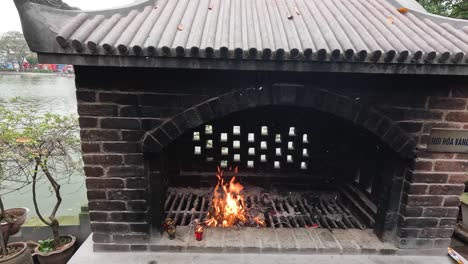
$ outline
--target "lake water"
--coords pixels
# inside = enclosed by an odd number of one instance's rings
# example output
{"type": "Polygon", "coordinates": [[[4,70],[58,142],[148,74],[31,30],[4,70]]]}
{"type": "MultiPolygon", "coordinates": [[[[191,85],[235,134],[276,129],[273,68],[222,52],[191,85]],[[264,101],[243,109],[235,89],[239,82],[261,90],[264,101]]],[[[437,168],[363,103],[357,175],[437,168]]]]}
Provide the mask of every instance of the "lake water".
{"type": "MultiPolygon", "coordinates": [[[[15,104],[5,104],[14,108],[16,104],[22,104],[31,107],[39,113],[50,112],[57,114],[68,115],[72,114],[77,115],[77,108],[74,77],[66,76],[59,76],[42,74],[30,75],[13,75],[0,73],[0,103],[5,103],[15,98],[15,104]]],[[[58,213],[59,216],[73,216],[78,215],[81,206],[87,204],[86,195],[85,179],[83,175],[76,175],[61,182],[61,189],[63,201],[58,213]]],[[[30,185],[20,190],[3,196],[3,199],[6,207],[26,207],[31,209],[29,216],[35,216],[36,214],[33,209],[32,197],[30,185]]],[[[55,202],[55,195],[50,191],[50,187],[46,181],[42,181],[38,191],[39,205],[47,214],[55,202]]],[[[5,186],[0,186],[0,194],[4,194],[7,189],[5,186]]],[[[12,188],[13,184],[7,184],[8,188],[12,188]]]]}

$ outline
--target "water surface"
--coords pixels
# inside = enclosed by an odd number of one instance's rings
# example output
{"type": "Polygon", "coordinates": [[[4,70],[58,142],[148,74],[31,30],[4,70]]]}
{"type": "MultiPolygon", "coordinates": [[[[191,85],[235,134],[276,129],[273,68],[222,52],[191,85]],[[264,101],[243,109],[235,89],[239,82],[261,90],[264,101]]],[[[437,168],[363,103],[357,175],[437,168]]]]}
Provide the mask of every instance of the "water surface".
{"type": "MultiPolygon", "coordinates": [[[[25,74],[18,75],[4,74],[0,73],[0,102],[13,109],[19,104],[33,108],[38,114],[49,112],[56,114],[67,115],[77,115],[77,107],[74,78],[73,76],[61,76],[41,74],[25,74]],[[15,103],[10,103],[13,98],[15,103]]],[[[86,203],[86,191],[84,177],[81,173],[70,178],[61,180],[61,189],[63,200],[61,207],[58,213],[59,216],[66,216],[77,215],[80,211],[80,207],[86,203]]],[[[6,207],[26,207],[31,209],[30,216],[36,215],[33,209],[32,195],[30,186],[24,188],[18,191],[12,191],[19,185],[9,182],[0,186],[0,194],[8,193],[3,198],[6,207]]],[[[47,213],[51,210],[55,202],[55,196],[48,185],[47,181],[43,180],[39,182],[38,195],[39,206],[47,213]]]]}

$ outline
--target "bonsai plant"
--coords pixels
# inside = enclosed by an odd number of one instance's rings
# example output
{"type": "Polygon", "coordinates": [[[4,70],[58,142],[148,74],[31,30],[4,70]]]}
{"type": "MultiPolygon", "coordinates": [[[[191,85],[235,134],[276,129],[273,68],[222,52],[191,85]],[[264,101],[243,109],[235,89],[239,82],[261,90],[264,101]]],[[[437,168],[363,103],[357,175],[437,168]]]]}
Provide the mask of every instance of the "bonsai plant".
{"type": "MultiPolygon", "coordinates": [[[[28,209],[24,208],[13,208],[5,210],[2,194],[0,192],[0,263],[10,264],[17,263],[32,263],[32,259],[30,251],[26,243],[20,242],[8,244],[9,237],[17,233],[26,220],[28,209]]],[[[15,173],[8,174],[14,176],[15,179],[6,177],[6,171],[13,170],[18,168],[15,163],[10,160],[10,154],[6,150],[7,140],[9,133],[7,127],[13,124],[11,123],[0,122],[0,185],[7,180],[13,181],[20,184],[15,187],[16,191],[27,185],[27,181],[22,182],[15,177],[19,175],[15,173]]],[[[0,120],[3,120],[5,112],[0,107],[0,120]]],[[[9,189],[5,186],[2,186],[2,190],[9,189]]]]}
{"type": "Polygon", "coordinates": [[[57,218],[57,213],[62,202],[60,179],[68,178],[78,173],[82,174],[82,165],[79,153],[80,145],[78,134],[79,128],[77,120],[74,116],[62,116],[48,113],[40,115],[27,109],[16,108],[14,112],[3,108],[4,120],[11,125],[4,125],[6,132],[3,138],[3,143],[6,153],[10,153],[9,160],[20,167],[23,174],[31,182],[34,208],[38,217],[45,225],[50,227],[52,232],[52,239],[41,241],[36,249],[36,255],[40,263],[65,263],[70,259],[74,252],[75,237],[71,235],[59,235],[60,224],[57,218]],[[55,204],[48,210],[49,214],[45,216],[44,208],[39,206],[37,194],[37,186],[40,181],[48,185],[55,196],[55,204]],[[10,124],[18,124],[16,126],[10,124]]]}

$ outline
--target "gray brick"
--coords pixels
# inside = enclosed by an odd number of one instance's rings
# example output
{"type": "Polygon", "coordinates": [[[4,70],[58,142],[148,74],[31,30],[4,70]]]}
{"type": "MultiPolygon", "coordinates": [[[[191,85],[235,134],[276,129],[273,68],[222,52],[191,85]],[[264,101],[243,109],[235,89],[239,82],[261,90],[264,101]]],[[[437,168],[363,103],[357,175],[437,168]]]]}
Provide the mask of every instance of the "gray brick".
{"type": "Polygon", "coordinates": [[[319,234],[316,229],[305,229],[307,232],[312,241],[315,243],[319,252],[333,252],[333,250],[329,250],[320,237],[319,234]]]}
{"type": "Polygon", "coordinates": [[[383,243],[382,246],[382,248],[380,248],[380,254],[385,255],[395,255],[397,253],[398,249],[391,243],[383,243]]]}
{"type": "Polygon", "coordinates": [[[150,249],[152,251],[173,251],[180,252],[185,251],[188,245],[189,227],[187,226],[177,226],[176,234],[176,238],[173,240],[169,239],[167,232],[163,232],[161,236],[154,237],[151,242],[150,249]]]}
{"type": "Polygon", "coordinates": [[[434,248],[434,240],[432,239],[425,239],[410,238],[406,239],[400,239],[399,244],[399,248],[402,249],[430,249],[434,248]]]}
{"type": "Polygon", "coordinates": [[[206,252],[222,252],[222,244],[224,229],[218,228],[207,228],[206,230],[205,228],[204,236],[207,241],[206,242],[205,246],[206,252]]]}
{"type": "Polygon", "coordinates": [[[142,144],[142,148],[146,151],[156,152],[160,151],[163,147],[159,142],[150,135],[147,135],[143,140],[142,144]]]}
{"type": "Polygon", "coordinates": [[[93,246],[93,250],[96,252],[100,252],[104,251],[109,252],[126,252],[130,251],[130,245],[128,244],[106,244],[94,243],[93,246]]]}
{"type": "Polygon", "coordinates": [[[333,253],[341,253],[342,249],[340,245],[336,239],[330,231],[326,229],[308,229],[311,234],[316,233],[316,237],[322,242],[325,247],[324,252],[333,253]]]}
{"type": "Polygon", "coordinates": [[[258,235],[257,230],[259,229],[255,228],[245,228],[242,233],[243,243],[243,252],[248,253],[260,253],[261,249],[261,239],[258,235]]]}
{"type": "Polygon", "coordinates": [[[381,248],[382,242],[374,235],[372,230],[363,230],[351,229],[349,230],[352,235],[354,239],[361,248],[361,252],[364,254],[376,254],[381,248]]]}
{"type": "Polygon", "coordinates": [[[242,235],[240,230],[232,228],[228,228],[224,230],[223,248],[223,252],[231,252],[240,253],[241,248],[243,247],[242,240],[242,235]]]}
{"type": "Polygon", "coordinates": [[[263,252],[278,252],[280,247],[278,242],[276,238],[276,235],[274,229],[266,228],[268,229],[258,229],[257,232],[261,240],[262,253],[263,252]]]}
{"type": "Polygon", "coordinates": [[[346,254],[355,254],[360,253],[360,248],[358,244],[354,241],[354,237],[350,234],[349,230],[346,230],[338,229],[333,231],[334,236],[338,241],[342,248],[342,252],[346,254]]]}
{"type": "Polygon", "coordinates": [[[296,252],[298,251],[298,247],[296,239],[292,230],[294,229],[290,228],[278,228],[276,229],[275,229],[278,241],[279,241],[281,249],[280,248],[281,252],[296,252]]]}
{"type": "Polygon", "coordinates": [[[312,240],[305,228],[294,228],[292,230],[296,238],[299,249],[300,252],[309,253],[313,253],[318,251],[318,249],[317,245],[313,239],[312,240]]]}
{"type": "Polygon", "coordinates": [[[202,124],[203,122],[199,114],[194,108],[191,108],[182,113],[184,114],[190,128],[193,128],[198,126],[202,124]]]}
{"type": "Polygon", "coordinates": [[[302,85],[283,83],[279,83],[277,84],[273,84],[272,89],[274,97],[274,102],[278,104],[293,104],[296,102],[297,90],[304,87],[302,85]]]}
{"type": "Polygon", "coordinates": [[[148,250],[148,245],[146,244],[139,245],[137,244],[132,244],[134,245],[130,245],[131,249],[131,251],[135,252],[146,251],[148,250]]]}

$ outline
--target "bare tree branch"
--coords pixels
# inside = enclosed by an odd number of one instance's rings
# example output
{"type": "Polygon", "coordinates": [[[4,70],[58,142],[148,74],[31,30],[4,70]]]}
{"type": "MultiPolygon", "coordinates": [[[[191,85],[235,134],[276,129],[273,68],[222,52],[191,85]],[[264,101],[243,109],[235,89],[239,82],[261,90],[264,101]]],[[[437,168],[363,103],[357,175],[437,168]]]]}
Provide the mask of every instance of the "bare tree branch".
{"type": "Polygon", "coordinates": [[[45,224],[49,226],[51,226],[51,222],[50,224],[42,215],[39,209],[38,203],[37,200],[36,188],[37,180],[38,166],[39,168],[40,160],[38,159],[37,158],[34,173],[32,177],[32,185],[33,202],[35,209],[36,213],[41,221],[45,224]]]}

